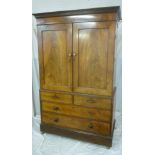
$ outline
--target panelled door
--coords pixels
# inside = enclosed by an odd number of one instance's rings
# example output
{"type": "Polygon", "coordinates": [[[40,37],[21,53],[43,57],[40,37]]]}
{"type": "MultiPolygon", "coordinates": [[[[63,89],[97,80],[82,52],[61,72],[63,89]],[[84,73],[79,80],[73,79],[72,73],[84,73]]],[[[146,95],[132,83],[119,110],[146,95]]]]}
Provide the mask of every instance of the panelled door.
{"type": "Polygon", "coordinates": [[[84,93],[88,94],[105,95],[112,95],[112,89],[113,67],[114,37],[115,26],[115,22],[85,22],[83,23],[74,23],[73,26],[73,61],[74,69],[73,67],[74,75],[74,84],[73,91],[76,92],[84,93]]]}
{"type": "Polygon", "coordinates": [[[39,49],[40,69],[40,88],[43,89],[53,90],[68,91],[72,91],[72,24],[55,24],[53,25],[44,25],[38,26],[39,49]]]}

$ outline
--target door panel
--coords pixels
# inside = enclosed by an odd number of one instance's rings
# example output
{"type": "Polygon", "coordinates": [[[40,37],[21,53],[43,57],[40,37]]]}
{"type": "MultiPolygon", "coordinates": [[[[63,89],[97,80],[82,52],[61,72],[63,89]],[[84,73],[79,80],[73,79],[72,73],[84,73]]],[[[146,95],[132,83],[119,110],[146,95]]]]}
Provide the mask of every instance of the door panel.
{"type": "Polygon", "coordinates": [[[77,92],[94,94],[99,95],[112,95],[112,89],[113,67],[113,63],[114,41],[114,34],[115,26],[114,22],[87,22],[85,23],[75,23],[73,26],[73,46],[74,54],[73,52],[74,58],[74,91],[77,92]]]}
{"type": "Polygon", "coordinates": [[[56,90],[67,91],[71,91],[72,85],[72,61],[71,57],[72,49],[72,25],[70,24],[57,24],[53,25],[39,26],[39,37],[40,43],[39,41],[40,46],[39,50],[41,62],[41,68],[40,66],[41,74],[41,88],[43,89],[56,90]]]}

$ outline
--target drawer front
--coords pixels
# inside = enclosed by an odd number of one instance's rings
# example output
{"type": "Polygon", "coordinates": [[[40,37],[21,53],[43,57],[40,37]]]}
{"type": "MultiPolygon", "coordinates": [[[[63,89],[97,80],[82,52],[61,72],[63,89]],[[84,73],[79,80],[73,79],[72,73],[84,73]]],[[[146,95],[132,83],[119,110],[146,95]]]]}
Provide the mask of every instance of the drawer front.
{"type": "Polygon", "coordinates": [[[83,131],[90,132],[102,135],[110,135],[110,123],[106,123],[102,122],[92,121],[85,119],[77,118],[66,116],[61,115],[53,113],[47,113],[43,112],[42,115],[42,123],[49,124],[49,125],[53,125],[61,127],[68,128],[77,129],[83,131]]]}
{"type": "Polygon", "coordinates": [[[101,108],[109,110],[111,110],[111,105],[112,101],[111,99],[101,98],[94,97],[80,96],[74,96],[74,103],[75,105],[79,105],[88,107],[97,108],[101,108]]]}
{"type": "Polygon", "coordinates": [[[42,102],[42,110],[45,111],[50,112],[54,112],[60,114],[64,114],[70,116],[74,116],[78,117],[94,119],[94,120],[98,120],[102,121],[111,122],[111,111],[107,110],[103,110],[97,109],[87,108],[78,106],[70,105],[62,105],[54,103],[44,102],[42,102]]]}
{"type": "Polygon", "coordinates": [[[61,102],[68,104],[72,103],[72,96],[67,94],[58,93],[48,92],[40,92],[40,94],[41,100],[45,101],[49,101],[54,102],[63,103],[61,102]]]}

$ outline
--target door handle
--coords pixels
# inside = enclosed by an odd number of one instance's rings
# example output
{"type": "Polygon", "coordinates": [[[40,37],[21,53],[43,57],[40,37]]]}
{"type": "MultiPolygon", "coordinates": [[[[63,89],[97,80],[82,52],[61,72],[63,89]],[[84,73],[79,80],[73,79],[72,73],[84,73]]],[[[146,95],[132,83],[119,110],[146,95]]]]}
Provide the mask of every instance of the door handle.
{"type": "Polygon", "coordinates": [[[72,53],[69,53],[68,56],[70,62],[72,55],[72,53]]]}
{"type": "Polygon", "coordinates": [[[75,60],[75,58],[77,54],[78,53],[73,53],[73,60],[75,60]]]}
{"type": "Polygon", "coordinates": [[[69,53],[68,56],[71,57],[72,55],[72,53],[69,53]]]}
{"type": "Polygon", "coordinates": [[[78,53],[73,53],[74,58],[77,54],[78,53]]]}

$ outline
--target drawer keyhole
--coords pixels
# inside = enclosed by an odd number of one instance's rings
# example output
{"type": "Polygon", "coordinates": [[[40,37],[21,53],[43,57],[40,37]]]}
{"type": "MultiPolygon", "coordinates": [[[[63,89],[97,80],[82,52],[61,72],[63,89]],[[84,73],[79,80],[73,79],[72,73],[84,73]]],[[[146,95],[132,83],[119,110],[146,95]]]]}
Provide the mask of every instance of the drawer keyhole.
{"type": "Polygon", "coordinates": [[[87,102],[90,103],[95,103],[97,101],[90,99],[88,99],[87,102]]]}

